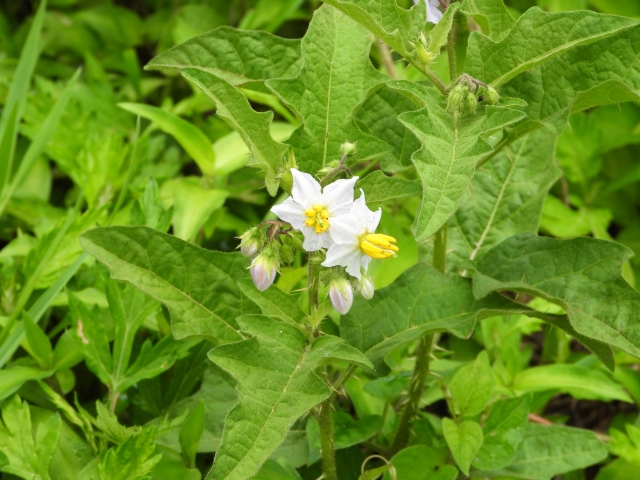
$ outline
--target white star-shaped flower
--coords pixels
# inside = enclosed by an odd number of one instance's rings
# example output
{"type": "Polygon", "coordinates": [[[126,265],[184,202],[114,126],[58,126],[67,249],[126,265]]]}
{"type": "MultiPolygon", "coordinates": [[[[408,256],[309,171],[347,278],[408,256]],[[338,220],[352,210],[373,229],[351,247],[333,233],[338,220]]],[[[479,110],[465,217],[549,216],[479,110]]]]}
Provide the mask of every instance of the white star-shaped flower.
{"type": "Polygon", "coordinates": [[[397,242],[393,237],[374,233],[381,219],[381,208],[374,212],[366,206],[364,193],[361,189],[362,194],[353,204],[349,215],[343,215],[336,218],[332,221],[331,237],[336,242],[328,248],[326,260],[321,264],[326,267],[345,266],[347,273],[359,279],[362,277],[361,266],[366,272],[372,258],[380,259],[391,258],[399,248],[393,244],[397,242]]]}
{"type": "Polygon", "coordinates": [[[357,177],[337,180],[323,188],[311,175],[291,168],[293,179],[292,195],[281,204],[274,206],[271,210],[282,220],[288,222],[296,229],[301,231],[304,236],[303,248],[309,252],[330,247],[334,242],[331,237],[334,219],[342,215],[348,215],[353,205],[354,187],[357,177]]]}
{"type": "MultiPolygon", "coordinates": [[[[443,14],[439,9],[439,0],[424,0],[426,4],[427,14],[426,21],[435,24],[439,22],[443,15],[443,14]]],[[[421,0],[413,0],[415,5],[421,0]]]]}

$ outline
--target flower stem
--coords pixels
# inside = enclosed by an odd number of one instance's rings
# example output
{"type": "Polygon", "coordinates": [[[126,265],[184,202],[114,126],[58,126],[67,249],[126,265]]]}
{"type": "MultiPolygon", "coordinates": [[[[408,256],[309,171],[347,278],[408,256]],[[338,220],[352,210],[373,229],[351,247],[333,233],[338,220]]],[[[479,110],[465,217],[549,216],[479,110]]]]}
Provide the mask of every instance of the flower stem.
{"type": "Polygon", "coordinates": [[[329,399],[321,404],[320,409],[317,415],[317,419],[319,424],[321,445],[323,468],[323,476],[324,480],[338,480],[335,458],[333,433],[332,416],[332,411],[331,400],[329,399]]]}

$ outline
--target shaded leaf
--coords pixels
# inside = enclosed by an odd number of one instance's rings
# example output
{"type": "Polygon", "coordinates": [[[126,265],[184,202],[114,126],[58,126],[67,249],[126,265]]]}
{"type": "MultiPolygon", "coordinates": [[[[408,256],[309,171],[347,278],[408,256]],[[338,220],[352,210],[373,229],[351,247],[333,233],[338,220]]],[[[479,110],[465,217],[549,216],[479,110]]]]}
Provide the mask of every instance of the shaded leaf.
{"type": "Polygon", "coordinates": [[[457,424],[452,420],[448,418],[442,418],[442,424],[443,434],[454,458],[458,466],[463,473],[468,476],[471,463],[483,442],[483,434],[482,429],[478,423],[467,420],[457,424]]]}
{"type": "Polygon", "coordinates": [[[538,237],[530,233],[524,233],[509,238],[487,252],[477,263],[477,270],[473,276],[473,288],[476,299],[496,290],[513,290],[539,296],[559,305],[566,311],[572,326],[580,334],[620,348],[633,355],[640,356],[640,294],[628,285],[620,274],[621,264],[633,254],[625,247],[616,243],[588,238],[566,240],[538,237]]]}
{"type": "Polygon", "coordinates": [[[375,203],[384,202],[390,200],[420,196],[422,193],[422,185],[417,182],[397,177],[391,177],[387,176],[381,171],[375,171],[363,178],[356,183],[356,190],[361,188],[364,192],[368,203],[375,203]]]}
{"type": "Polygon", "coordinates": [[[453,401],[454,408],[456,409],[456,415],[473,416],[480,414],[491,399],[492,390],[494,385],[494,380],[488,355],[486,351],[482,351],[475,360],[463,366],[457,371],[448,385],[453,401]]]}

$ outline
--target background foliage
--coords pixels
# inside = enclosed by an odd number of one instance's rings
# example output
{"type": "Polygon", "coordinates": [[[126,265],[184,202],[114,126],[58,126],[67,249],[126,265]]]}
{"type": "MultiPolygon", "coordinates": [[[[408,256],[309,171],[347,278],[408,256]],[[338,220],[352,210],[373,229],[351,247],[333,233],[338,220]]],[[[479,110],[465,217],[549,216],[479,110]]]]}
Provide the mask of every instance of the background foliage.
{"type": "MultiPolygon", "coordinates": [[[[420,206],[421,185],[413,181],[433,174],[406,167],[421,142],[447,141],[450,132],[425,126],[415,103],[402,93],[402,79],[423,80],[425,76],[396,57],[399,86],[382,88],[385,51],[369,47],[356,21],[335,53],[344,57],[342,75],[364,76],[363,86],[353,87],[340,107],[349,112],[364,102],[345,125],[339,115],[315,126],[316,104],[295,109],[309,80],[330,81],[313,45],[333,38],[329,32],[342,17],[337,11],[300,43],[320,2],[312,0],[151,1],[50,0],[46,10],[28,2],[4,2],[0,11],[0,99],[3,105],[0,146],[0,379],[0,469],[2,478],[75,479],[199,479],[206,473],[221,442],[225,417],[241,416],[238,394],[257,405],[274,401],[264,391],[284,373],[307,386],[308,405],[292,401],[273,429],[293,426],[255,479],[315,479],[321,474],[319,425],[314,417],[298,418],[330,393],[314,373],[304,377],[293,368],[299,361],[318,366],[328,355],[306,350],[294,327],[304,308],[285,295],[303,286],[307,272],[299,259],[280,273],[277,290],[259,294],[249,280],[244,259],[232,254],[241,233],[266,218],[278,189],[276,160],[287,150],[280,142],[291,137],[298,165],[313,172],[327,164],[346,137],[359,143],[355,172],[367,178],[360,181],[370,203],[383,206],[383,229],[402,245],[398,257],[372,267],[378,291],[372,301],[358,303],[339,321],[343,339],[366,354],[367,359],[337,338],[337,316],[324,327],[331,358],[375,367],[380,378],[362,371],[343,384],[348,396],[339,396],[334,429],[340,478],[357,479],[366,456],[374,452],[392,459],[399,479],[455,479],[459,472],[504,478],[633,479],[640,464],[640,380],[632,332],[612,336],[615,352],[587,340],[598,329],[582,319],[572,327],[553,320],[562,309],[538,298],[529,303],[542,319],[522,316],[513,303],[490,292],[508,289],[526,304],[533,294],[561,303],[569,318],[595,316],[612,325],[614,315],[589,298],[590,282],[608,284],[608,294],[638,312],[637,278],[640,273],[640,108],[634,101],[637,84],[624,91],[590,83],[589,71],[571,68],[592,51],[569,51],[519,77],[502,65],[463,63],[470,30],[468,19],[457,25],[459,72],[482,73],[486,82],[515,77],[500,90],[504,97],[526,90],[528,117],[548,127],[515,142],[476,172],[471,187],[442,195],[463,198],[449,225],[448,255],[456,259],[481,258],[474,275],[474,290],[413,265],[432,258],[431,236],[447,218],[437,202],[420,206]],[[582,236],[614,241],[634,251],[611,246],[607,261],[622,268],[624,281],[601,271],[565,274],[582,287],[580,295],[568,295],[560,285],[523,277],[516,242],[525,244],[529,255],[556,248],[556,241],[582,236]],[[416,341],[437,319],[454,334],[442,334],[408,448],[394,453],[393,442],[415,362],[416,341]],[[421,275],[421,302],[437,301],[436,291],[446,291],[452,305],[442,305],[436,319],[402,312],[393,296],[416,280],[421,275]],[[254,349],[256,360],[280,370],[243,384],[242,366],[233,361],[236,349],[254,349]],[[250,100],[238,118],[219,105],[221,77],[250,100]],[[270,329],[284,329],[286,355],[270,355],[270,346],[254,344],[270,329]],[[174,66],[191,67],[194,57],[169,51],[187,40],[210,71],[186,69],[182,77],[174,66]],[[197,35],[225,25],[256,32],[239,37],[234,29],[221,28],[207,41],[218,55],[204,56],[197,35]],[[531,243],[526,232],[487,252],[500,241],[527,228],[541,205],[540,238],[531,243]],[[416,326],[411,339],[385,327],[389,316],[416,326]],[[490,255],[510,257],[509,274],[492,271],[490,255]],[[375,186],[383,180],[378,168],[397,174],[389,194],[375,186]],[[211,268],[189,271],[178,267],[204,254],[211,268]],[[243,168],[249,150],[242,138],[259,136],[250,155],[259,169],[243,168]],[[86,232],[96,226],[138,226],[109,232],[110,238],[86,232]],[[482,315],[461,317],[457,308],[481,302],[482,315]],[[333,132],[323,143],[298,125],[333,132]],[[380,327],[364,338],[358,332],[364,318],[380,327]],[[495,190],[510,214],[492,209],[495,190]],[[521,396],[499,400],[485,410],[491,399],[507,391],[521,396]],[[375,67],[347,60],[370,55],[375,67]],[[161,264],[145,261],[148,251],[163,256],[161,264]],[[174,234],[177,238],[152,235],[143,226],[174,234]],[[208,355],[213,341],[233,342],[208,355]],[[209,298],[202,286],[215,286],[220,297],[209,298]],[[581,337],[593,354],[566,333],[581,337]],[[410,229],[417,215],[417,242],[410,229]]],[[[514,0],[505,2],[514,19],[535,5],[550,13],[586,9],[640,20],[640,3],[599,0],[514,0]]],[[[498,107],[491,121],[464,127],[477,137],[522,118],[516,110],[498,107]]],[[[605,51],[617,57],[615,75],[628,67],[636,52],[616,35],[605,51]]],[[[509,43],[513,23],[500,11],[491,20],[493,41],[509,43]]],[[[638,33],[633,21],[621,20],[594,33],[625,29],[627,40],[638,33]]],[[[571,243],[569,254],[588,257],[596,243],[571,243]]],[[[444,81],[449,79],[446,54],[432,67],[444,81]]],[[[401,54],[411,48],[392,36],[384,40],[401,54]]],[[[481,148],[459,175],[469,179],[481,148]]],[[[482,8],[482,0],[466,1],[464,9],[482,8]]],[[[384,464],[373,458],[366,468],[383,468],[384,464]]],[[[443,112],[429,112],[435,126],[443,112]]],[[[566,257],[559,255],[549,266],[558,267],[566,257]]],[[[477,24],[490,21],[477,13],[477,24]]]]}

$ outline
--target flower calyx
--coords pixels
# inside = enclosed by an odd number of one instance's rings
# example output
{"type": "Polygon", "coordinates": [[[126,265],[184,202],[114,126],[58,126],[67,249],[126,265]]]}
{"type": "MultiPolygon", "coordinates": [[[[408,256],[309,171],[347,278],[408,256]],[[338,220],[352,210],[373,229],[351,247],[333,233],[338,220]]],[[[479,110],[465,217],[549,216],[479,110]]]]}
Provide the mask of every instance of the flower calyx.
{"type": "Polygon", "coordinates": [[[239,237],[238,237],[241,241],[239,247],[242,255],[246,258],[253,258],[262,249],[264,242],[264,236],[261,230],[257,227],[252,227],[239,237]]]}
{"type": "Polygon", "coordinates": [[[455,114],[470,113],[474,114],[479,102],[483,102],[489,105],[497,105],[499,102],[499,94],[494,88],[474,78],[467,74],[463,74],[460,78],[458,83],[450,90],[447,100],[447,111],[455,114]]]}

